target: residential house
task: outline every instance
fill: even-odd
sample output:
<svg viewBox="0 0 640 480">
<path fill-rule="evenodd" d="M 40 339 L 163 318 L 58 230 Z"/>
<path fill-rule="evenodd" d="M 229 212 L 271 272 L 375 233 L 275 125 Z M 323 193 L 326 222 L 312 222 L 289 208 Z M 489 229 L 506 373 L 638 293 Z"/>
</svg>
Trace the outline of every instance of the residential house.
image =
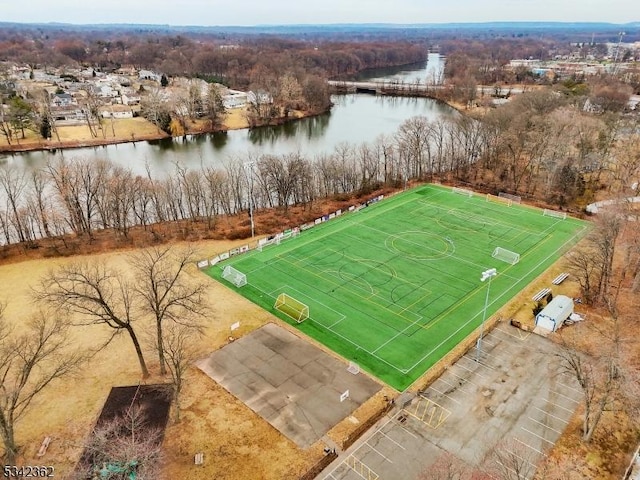
<svg viewBox="0 0 640 480">
<path fill-rule="evenodd" d="M 100 107 L 99 113 L 101 117 L 105 118 L 122 119 L 129 118 L 133 118 L 133 112 L 131 108 L 125 105 L 108 105 Z"/>
<path fill-rule="evenodd" d="M 65 107 L 74 105 L 78 105 L 76 101 L 69 93 L 55 93 L 51 99 L 51 107 Z"/>
<path fill-rule="evenodd" d="M 123 106 L 124 105 L 139 105 L 141 100 L 141 98 L 139 94 L 135 93 L 123 93 L 121 97 Z"/>
<path fill-rule="evenodd" d="M 248 94 L 245 92 L 234 90 L 228 89 L 221 95 L 223 104 L 226 109 L 230 109 L 241 108 L 245 106 L 248 102 Z"/>
<path fill-rule="evenodd" d="M 158 73 L 148 70 L 140 70 L 138 75 L 140 79 L 152 80 L 157 82 L 160 83 L 162 78 L 162 75 Z"/>
</svg>

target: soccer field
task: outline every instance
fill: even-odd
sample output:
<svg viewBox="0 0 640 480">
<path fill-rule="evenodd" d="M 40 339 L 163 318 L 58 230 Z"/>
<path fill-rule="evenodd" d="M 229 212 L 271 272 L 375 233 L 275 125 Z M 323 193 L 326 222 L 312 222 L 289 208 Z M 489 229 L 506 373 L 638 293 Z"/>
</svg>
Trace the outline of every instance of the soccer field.
<svg viewBox="0 0 640 480">
<path fill-rule="evenodd" d="M 398 390 L 405 389 L 482 323 L 487 283 L 480 282 L 481 272 L 494 267 L 498 272 L 491 282 L 487 316 L 495 312 L 545 270 L 586 232 L 588 223 L 572 218 L 561 219 L 543 215 L 542 210 L 515 204 L 511 206 L 498 202 L 491 202 L 481 195 L 468 196 L 453 193 L 451 188 L 429 185 L 411 190 L 321 224 L 277 245 L 231 258 L 206 270 L 208 274 L 353 362 Z M 229 264 L 246 275 L 247 284 L 238 288 L 222 278 L 223 268 Z M 491 256 L 497 246 L 521 255 L 519 262 L 513 265 Z M 294 299 L 276 310 L 276 301 L 282 293 Z M 308 317 L 298 324 L 296 317 L 307 317 L 300 304 L 308 306 Z"/>
</svg>

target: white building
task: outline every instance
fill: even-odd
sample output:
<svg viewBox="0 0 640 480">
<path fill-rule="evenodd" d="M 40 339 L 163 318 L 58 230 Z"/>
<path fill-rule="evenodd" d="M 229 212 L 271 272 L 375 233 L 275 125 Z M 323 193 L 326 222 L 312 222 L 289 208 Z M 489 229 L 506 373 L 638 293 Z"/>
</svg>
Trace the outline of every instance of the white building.
<svg viewBox="0 0 640 480">
<path fill-rule="evenodd" d="M 221 97 L 225 108 L 229 109 L 240 108 L 244 107 L 248 102 L 248 96 L 245 92 L 228 89 Z"/>
<path fill-rule="evenodd" d="M 536 315 L 535 323 L 536 327 L 540 327 L 553 332 L 560 328 L 565 321 L 574 313 L 574 303 L 572 299 L 564 295 L 558 295 L 553 298 L 543 310 Z"/>
</svg>

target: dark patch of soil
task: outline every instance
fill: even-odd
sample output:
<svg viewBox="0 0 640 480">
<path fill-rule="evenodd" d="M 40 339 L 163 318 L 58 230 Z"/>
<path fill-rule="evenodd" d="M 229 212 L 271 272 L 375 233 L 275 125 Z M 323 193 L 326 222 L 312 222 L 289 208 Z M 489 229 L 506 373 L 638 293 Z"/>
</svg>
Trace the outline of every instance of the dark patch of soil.
<svg viewBox="0 0 640 480">
<path fill-rule="evenodd" d="M 158 384 L 154 385 L 148 385 L 113 387 L 96 422 L 96 429 L 125 417 L 130 410 L 135 409 L 140 412 L 140 429 L 163 433 L 157 437 L 158 444 L 162 442 L 164 432 L 168 421 L 171 402 L 171 391 L 169 385 Z M 82 453 L 76 471 L 86 471 L 87 466 L 94 465 L 95 451 L 86 448 Z M 91 444 L 90 440 L 86 443 Z"/>
</svg>

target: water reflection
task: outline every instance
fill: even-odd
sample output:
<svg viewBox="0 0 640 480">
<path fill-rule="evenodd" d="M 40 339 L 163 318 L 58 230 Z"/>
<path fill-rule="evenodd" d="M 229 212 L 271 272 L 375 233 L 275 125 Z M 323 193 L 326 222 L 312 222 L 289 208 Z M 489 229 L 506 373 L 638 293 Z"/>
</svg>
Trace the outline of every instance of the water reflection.
<svg viewBox="0 0 640 480">
<path fill-rule="evenodd" d="M 198 168 L 204 164 L 219 168 L 230 158 L 264 154 L 281 154 L 300 152 L 310 158 L 332 152 L 338 144 L 356 145 L 373 142 L 381 135 L 393 135 L 404 121 L 414 116 L 423 115 L 434 121 L 443 116 L 457 115 L 456 111 L 439 102 L 424 98 L 392 97 L 354 94 L 331 97 L 334 105 L 330 113 L 311 118 L 302 119 L 280 126 L 220 132 L 209 134 L 114 145 L 104 147 L 72 149 L 64 152 L 65 159 L 80 158 L 88 160 L 107 159 L 131 169 L 137 174 L 145 175 L 147 167 L 156 175 L 169 174 L 177 163 L 189 168 Z M 59 149 L 57 153 L 46 151 L 9 155 L 0 155 L 0 164 L 5 162 L 31 168 L 43 167 L 51 158 L 64 154 Z M 420 68 L 424 75 L 424 65 Z"/>
</svg>

